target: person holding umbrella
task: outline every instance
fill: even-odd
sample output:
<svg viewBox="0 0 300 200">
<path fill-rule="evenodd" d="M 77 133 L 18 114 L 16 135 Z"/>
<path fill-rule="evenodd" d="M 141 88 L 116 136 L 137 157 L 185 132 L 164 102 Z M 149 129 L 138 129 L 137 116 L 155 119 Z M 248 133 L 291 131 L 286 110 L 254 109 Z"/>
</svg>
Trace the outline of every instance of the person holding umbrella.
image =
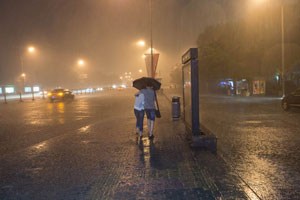
<svg viewBox="0 0 300 200">
<path fill-rule="evenodd" d="M 144 105 L 145 111 L 147 118 L 148 124 L 147 122 L 149 134 L 149 139 L 153 139 L 154 137 L 153 132 L 154 128 L 155 114 L 155 93 L 152 86 L 149 84 L 147 84 L 146 87 L 146 89 L 142 89 L 141 92 L 145 97 L 145 103 Z"/>
<path fill-rule="evenodd" d="M 135 96 L 134 113 L 136 117 L 136 133 L 140 135 L 140 138 L 142 138 L 143 134 L 143 129 L 144 111 L 144 94 L 140 92 L 136 93 Z"/>
<path fill-rule="evenodd" d="M 138 79 L 133 82 L 133 87 L 140 89 L 140 94 L 141 92 L 144 96 L 145 100 L 144 107 L 148 122 L 147 124 L 148 126 L 149 135 L 149 139 L 153 139 L 154 137 L 153 133 L 154 127 L 155 115 L 155 105 L 156 97 L 155 90 L 159 90 L 161 85 L 161 83 L 156 80 L 152 78 L 147 77 L 143 77 L 143 78 Z"/>
</svg>

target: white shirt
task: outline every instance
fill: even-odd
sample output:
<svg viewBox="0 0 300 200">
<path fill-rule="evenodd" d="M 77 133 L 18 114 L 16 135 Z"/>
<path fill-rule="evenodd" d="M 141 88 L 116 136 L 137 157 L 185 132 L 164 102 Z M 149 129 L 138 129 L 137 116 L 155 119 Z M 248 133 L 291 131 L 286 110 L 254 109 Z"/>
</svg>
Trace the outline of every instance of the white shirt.
<svg viewBox="0 0 300 200">
<path fill-rule="evenodd" d="M 139 111 L 144 110 L 144 102 L 145 98 L 144 95 L 145 94 L 139 93 L 137 97 L 136 95 L 134 109 L 139 110 Z"/>
</svg>

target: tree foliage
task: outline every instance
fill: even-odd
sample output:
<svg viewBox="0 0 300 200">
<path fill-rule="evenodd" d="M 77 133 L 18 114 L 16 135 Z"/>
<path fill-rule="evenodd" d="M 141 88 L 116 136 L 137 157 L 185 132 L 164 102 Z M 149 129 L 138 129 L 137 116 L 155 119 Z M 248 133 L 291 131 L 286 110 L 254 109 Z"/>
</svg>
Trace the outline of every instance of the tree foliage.
<svg viewBox="0 0 300 200">
<path fill-rule="evenodd" d="M 275 7 L 267 14 L 263 12 L 257 13 L 255 17 L 246 17 L 237 21 L 229 21 L 223 24 L 209 27 L 199 34 L 197 43 L 199 50 L 199 64 L 200 78 L 203 80 L 215 80 L 225 78 L 241 79 L 242 78 L 267 77 L 281 72 L 281 34 L 280 7 Z M 292 71 L 293 66 L 300 61 L 300 3 L 293 5 L 288 5 L 285 9 L 286 16 L 285 21 L 285 73 Z"/>
</svg>

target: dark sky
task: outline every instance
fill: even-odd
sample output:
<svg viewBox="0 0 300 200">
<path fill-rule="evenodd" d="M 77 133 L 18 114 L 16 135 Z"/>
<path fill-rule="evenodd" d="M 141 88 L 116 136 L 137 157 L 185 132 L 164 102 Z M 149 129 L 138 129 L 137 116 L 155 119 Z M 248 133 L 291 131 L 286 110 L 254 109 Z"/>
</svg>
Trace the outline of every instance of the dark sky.
<svg viewBox="0 0 300 200">
<path fill-rule="evenodd" d="M 58 86 L 69 87 L 77 87 L 79 67 L 75 64 L 79 57 L 87 61 L 82 73 L 88 73 L 88 80 L 86 84 L 93 86 L 111 83 L 107 80 L 118 81 L 119 76 L 130 71 L 137 77 L 139 68 L 145 70 L 145 63 L 141 57 L 149 46 L 150 35 L 149 16 L 149 0 L 0 0 L 0 84 L 16 84 L 21 71 L 21 58 L 23 59 L 24 69 L 27 75 L 27 83 L 35 82 L 49 88 Z M 182 19 L 186 19 L 181 15 L 191 16 L 201 12 L 201 8 L 191 10 L 195 13 L 191 15 L 188 12 L 191 0 L 153 0 L 153 34 L 154 46 L 160 53 L 160 58 L 158 68 L 161 76 L 167 76 L 169 70 L 175 63 L 179 62 L 182 51 Z M 216 7 L 223 9 L 224 1 L 220 0 L 211 1 L 199 0 L 197 2 L 206 2 L 207 8 Z M 35 55 L 28 55 L 26 48 L 30 45 L 36 46 L 37 51 Z M 142 48 L 136 46 L 136 42 L 144 38 L 148 47 Z M 206 25 L 214 22 L 215 17 L 207 18 Z M 220 19 L 227 14 L 223 14 L 217 14 Z M 196 42 L 196 37 L 191 40 Z M 208 12 L 209 15 L 215 15 Z"/>
</svg>

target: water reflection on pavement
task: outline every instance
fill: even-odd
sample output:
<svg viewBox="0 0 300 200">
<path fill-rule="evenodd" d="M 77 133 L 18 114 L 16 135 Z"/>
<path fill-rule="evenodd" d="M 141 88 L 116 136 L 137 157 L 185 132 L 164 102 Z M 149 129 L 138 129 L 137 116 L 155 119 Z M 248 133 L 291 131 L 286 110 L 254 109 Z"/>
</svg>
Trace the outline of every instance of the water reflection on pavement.
<svg viewBox="0 0 300 200">
<path fill-rule="evenodd" d="M 0 197 L 11 197 L 10 199 L 116 199 L 240 199 L 298 199 L 300 190 L 300 153 L 299 125 L 300 115 L 297 111 L 287 113 L 282 111 L 276 98 L 255 99 L 219 97 L 201 97 L 200 113 L 202 122 L 218 136 L 218 154 L 214 155 L 203 152 L 192 152 L 181 136 L 176 134 L 182 127 L 178 126 L 168 118 L 170 113 L 162 109 L 163 119 L 156 125 L 157 136 L 153 142 L 144 137 L 141 141 L 134 133 L 135 118 L 132 112 L 133 96 L 134 92 L 110 93 L 88 98 L 80 97 L 72 102 L 58 102 L 52 103 L 42 100 L 38 101 L 1 105 L 0 140 Z M 225 163 L 219 156 L 224 157 Z"/>
<path fill-rule="evenodd" d="M 251 193 L 248 189 L 217 156 L 208 152 L 200 152 L 194 155 L 187 143 L 179 135 L 184 133 L 184 127 L 182 123 L 175 123 L 170 119 L 169 102 L 160 100 L 161 112 L 164 117 L 156 124 L 154 141 L 150 141 L 146 136 L 141 140 L 135 135 L 135 117 L 133 113 L 134 91 L 128 92 L 123 91 L 86 98 L 78 98 L 73 102 L 60 102 L 50 103 L 46 101 L 27 102 L 20 104 L 10 104 L 0 107 L 5 115 L 0 122 L 5 129 L 0 130 L 1 137 L 0 172 L 0 199 L 125 199 L 248 199 Z"/>
<path fill-rule="evenodd" d="M 214 132 L 218 137 L 219 147 L 219 151 L 238 173 L 262 199 L 295 199 L 300 198 L 300 139 L 299 135 L 300 131 L 300 112 L 296 109 L 288 113 L 283 111 L 280 106 L 280 98 L 226 97 L 219 96 L 213 97 L 206 96 L 201 98 L 200 108 L 201 122 Z"/>
</svg>

